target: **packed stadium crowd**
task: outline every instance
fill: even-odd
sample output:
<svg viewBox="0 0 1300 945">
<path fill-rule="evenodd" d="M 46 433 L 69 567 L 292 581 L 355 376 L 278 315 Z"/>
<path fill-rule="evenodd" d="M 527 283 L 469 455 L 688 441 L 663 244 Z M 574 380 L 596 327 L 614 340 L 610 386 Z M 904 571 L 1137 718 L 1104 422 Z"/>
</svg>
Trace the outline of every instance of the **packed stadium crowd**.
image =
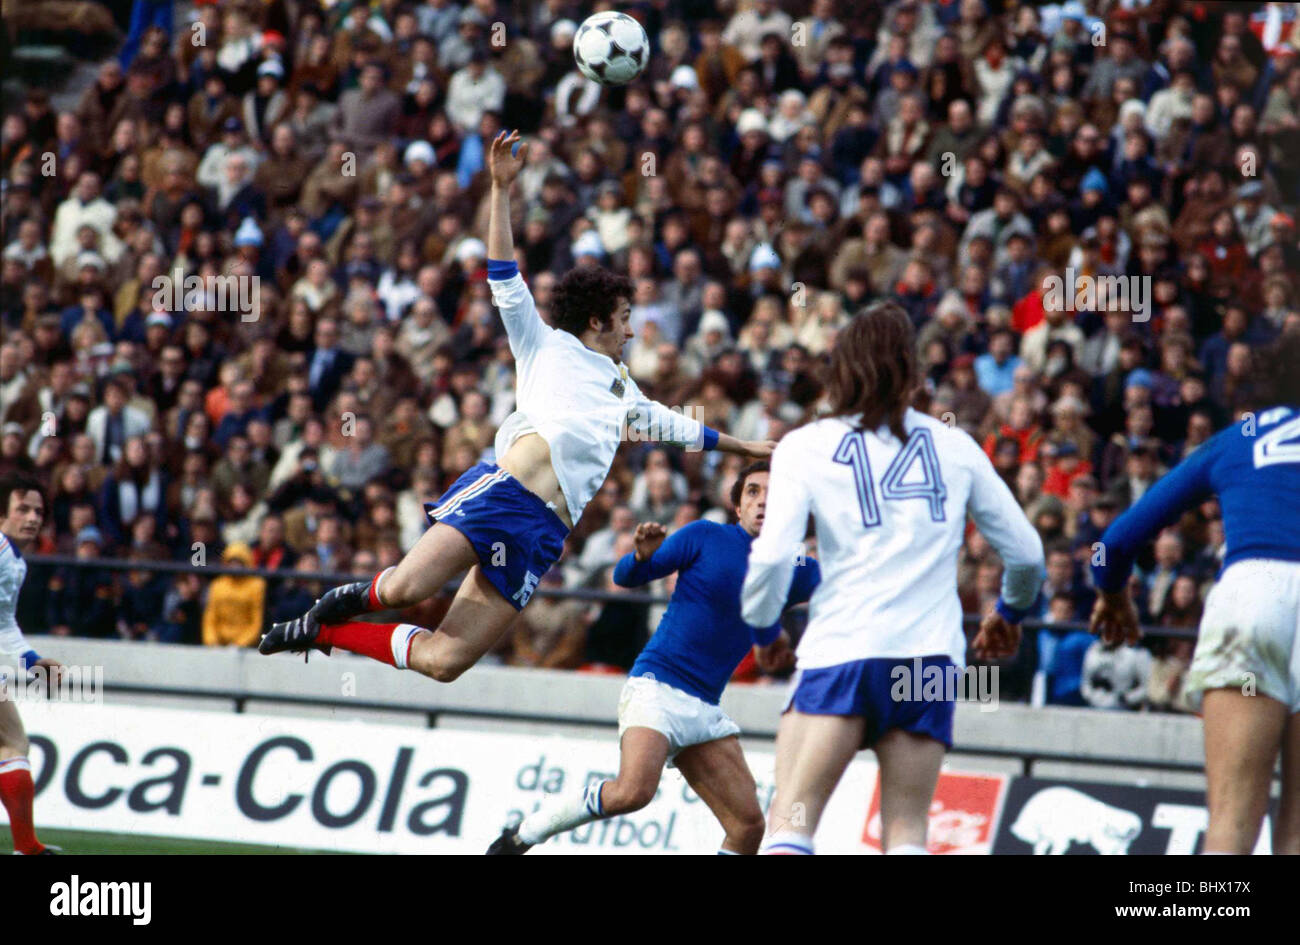
<svg viewBox="0 0 1300 945">
<path fill-rule="evenodd" d="M 249 646 L 269 623 L 301 614 L 321 586 L 292 572 L 369 575 L 397 561 L 427 527 L 424 506 L 485 455 L 514 403 L 513 361 L 486 284 L 486 142 L 516 127 L 532 142 L 512 203 L 519 262 L 544 317 L 558 277 L 574 266 L 604 265 L 634 280 L 629 371 L 647 393 L 741 439 L 777 439 L 819 409 L 819 364 L 847 320 L 868 302 L 892 297 L 910 314 L 926 383 L 917 405 L 976 437 L 1025 508 L 1048 550 L 1040 619 L 1065 625 L 1085 619 L 1093 598 L 1087 566 L 1105 526 L 1191 449 L 1256 408 L 1251 358 L 1278 333 L 1300 330 L 1300 35 L 1294 6 L 1158 0 L 1034 6 L 997 1 L 655 0 L 617 5 L 644 24 L 655 48 L 647 74 L 627 88 L 600 87 L 575 70 L 571 39 L 583 17 L 610 4 L 350 0 L 137 0 L 128 42 L 73 106 L 59 111 L 39 88 L 3 119 L 3 344 L 0 348 L 0 471 L 34 470 L 49 488 L 49 515 L 38 553 L 284 570 L 286 580 L 33 564 L 18 613 L 26 632 Z M 640 521 L 725 520 L 739 458 L 629 442 L 542 588 L 614 588 L 610 574 Z M 1002 676 L 1002 698 L 1176 711 L 1192 639 L 1151 635 L 1141 647 L 1105 647 L 1084 631 L 1032 630 Z M 499 660 L 531 666 L 627 670 L 660 611 L 628 600 L 597 603 L 540 595 L 500 646 Z M 1134 579 L 1144 624 L 1194 629 L 1224 550 L 1213 502 L 1158 537 Z M 960 560 L 965 611 L 982 614 L 997 597 L 1001 564 L 973 528 Z"/>
</svg>

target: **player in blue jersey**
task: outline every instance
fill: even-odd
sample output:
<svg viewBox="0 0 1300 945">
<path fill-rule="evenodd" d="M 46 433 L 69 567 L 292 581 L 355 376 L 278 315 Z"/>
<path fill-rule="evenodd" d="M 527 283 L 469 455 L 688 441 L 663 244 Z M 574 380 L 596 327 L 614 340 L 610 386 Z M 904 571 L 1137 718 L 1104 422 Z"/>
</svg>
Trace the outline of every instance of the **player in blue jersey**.
<svg viewBox="0 0 1300 945">
<path fill-rule="evenodd" d="M 1186 688 L 1204 715 L 1208 821 L 1204 852 L 1249 854 L 1254 848 L 1269 801 L 1273 769 L 1280 750 L 1282 761 L 1281 805 L 1273 833 L 1273 852 L 1300 854 L 1300 336 L 1292 332 L 1262 354 L 1267 403 L 1273 405 L 1224 430 L 1191 453 L 1106 530 L 1092 570 L 1100 595 L 1092 616 L 1092 629 L 1108 642 L 1136 642 L 1141 631 L 1126 587 L 1135 557 L 1146 542 L 1210 496 L 1217 495 L 1222 512 L 1226 547 L 1223 571 L 1207 600 Z"/>
<path fill-rule="evenodd" d="M 765 515 L 769 467 L 763 460 L 740 471 L 730 495 L 739 524 L 723 525 L 708 521 L 693 522 L 669 536 L 658 523 L 642 523 L 636 531 L 636 551 L 618 561 L 613 578 L 621 586 L 636 587 L 678 571 L 677 585 L 658 628 L 632 668 L 619 704 L 621 764 L 617 778 L 591 783 L 570 795 L 561 793 L 550 796 L 517 827 L 508 827 L 487 852 L 494 855 L 519 854 L 555 835 L 589 822 L 642 809 L 654 799 L 665 764 L 674 764 L 723 825 L 725 835 L 720 854 L 755 854 L 760 846 L 765 826 L 754 783 L 738 740 L 739 728 L 719 707 L 720 694 L 741 660 L 755 645 L 761 668 L 774 669 L 792 665 L 792 651 L 778 623 L 757 631 L 744 623 L 740 615 L 740 593 L 751 543 L 760 530 Z M 786 606 L 808 601 L 821 578 L 817 562 L 805 557 L 796 568 Z"/>
</svg>

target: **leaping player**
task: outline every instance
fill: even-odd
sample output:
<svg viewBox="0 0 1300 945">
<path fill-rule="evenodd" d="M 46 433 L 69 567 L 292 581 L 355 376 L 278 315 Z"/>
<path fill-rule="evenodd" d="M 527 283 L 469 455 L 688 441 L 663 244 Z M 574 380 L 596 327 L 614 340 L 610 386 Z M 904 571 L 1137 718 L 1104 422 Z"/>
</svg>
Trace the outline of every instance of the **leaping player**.
<svg viewBox="0 0 1300 945">
<path fill-rule="evenodd" d="M 1043 551 L 1039 537 L 979 446 L 966 434 L 908 407 L 918 381 L 913 333 L 906 313 L 894 303 L 876 303 L 844 327 L 831 354 L 827 383 L 832 414 L 787 434 L 774 452 L 766 519 L 752 550 L 742 598 L 744 620 L 765 627 L 778 616 L 792 579 L 791 547 L 802 540 L 809 512 L 815 520 L 824 579 L 812 598 L 809 622 L 798 648 L 798 671 L 777 735 L 776 785 L 764 853 L 809 855 L 822 811 L 850 760 L 861 747 L 874 747 L 880 769 L 883 850 L 889 854 L 925 853 L 928 813 L 944 754 L 952 744 L 955 692 L 948 686 L 938 699 L 917 679 L 908 688 L 915 698 L 902 698 L 899 673 L 932 675 L 932 666 L 951 679 L 964 663 L 966 645 L 957 590 L 957 557 L 969 514 L 1002 558 L 1005 568 L 997 611 L 986 618 L 974 642 L 976 652 L 996 659 L 1012 655 L 1019 641 L 1019 624 L 1037 597 L 1043 574 Z"/>
<path fill-rule="evenodd" d="M 522 167 L 528 148 L 514 133 L 497 135 L 488 153 L 491 182 L 487 277 L 517 365 L 517 409 L 496 433 L 495 450 L 500 464 L 480 463 L 466 472 L 428 512 L 433 524 L 400 563 L 364 582 L 342 585 L 326 593 L 302 618 L 274 625 L 258 647 L 263 654 L 339 647 L 444 682 L 453 681 L 488 651 L 531 597 L 539 579 L 561 555 L 564 540 L 606 478 L 624 431 L 693 448 L 716 449 L 757 458 L 769 456 L 775 443 L 739 441 L 644 397 L 621 361 L 621 351 L 632 336 L 629 321 L 632 287 L 628 279 L 599 268 L 579 268 L 566 273 L 555 289 L 552 309 L 555 328 L 544 323 L 516 266 L 510 223 L 509 188 Z M 439 627 L 432 630 L 409 624 L 357 622 L 367 612 L 405 609 L 439 593 L 450 580 L 468 571 Z"/>
<path fill-rule="evenodd" d="M 765 828 L 755 783 L 738 740 L 739 728 L 718 706 L 721 693 L 744 655 L 755 645 L 762 668 L 780 668 L 793 660 L 787 638 L 777 623 L 758 631 L 746 625 L 740 617 L 740 592 L 750 546 L 763 524 L 770 469 L 766 461 L 750 464 L 740 472 L 730 495 L 739 523 L 731 526 L 702 520 L 686 525 L 665 540 L 666 530 L 658 523 L 643 523 L 636 528 L 636 549 L 617 563 L 613 580 L 624 587 L 636 587 L 678 571 L 679 577 L 669 605 L 654 635 L 633 665 L 619 703 L 620 767 L 617 778 L 591 783 L 571 794 L 551 795 L 516 827 L 507 828 L 488 850 L 491 855 L 520 854 L 555 835 L 593 821 L 642 809 L 654 798 L 665 764 L 675 765 L 721 823 L 726 833 L 719 854 L 757 854 Z M 807 557 L 797 567 L 786 605 L 802 603 L 810 597 L 820 578 L 817 562 Z"/>
<path fill-rule="evenodd" d="M 0 479 L 0 573 L 0 666 L 14 666 L 9 660 L 16 660 L 18 673 L 28 672 L 38 667 L 48 671 L 51 684 L 57 683 L 62 666 L 56 660 L 40 657 L 24 638 L 15 616 L 19 594 L 27 573 L 27 565 L 20 550 L 35 540 L 40 531 L 45 511 L 44 490 L 37 479 L 20 473 L 11 473 Z M 40 844 L 35 832 L 33 817 L 34 785 L 27 756 L 28 740 L 14 700 L 6 691 L 6 673 L 0 668 L 0 800 L 7 811 L 15 854 L 28 855 L 55 854 L 59 849 Z"/>
<path fill-rule="evenodd" d="M 1290 332 L 1264 352 L 1265 408 L 1250 427 L 1240 423 L 1224 429 L 1187 456 L 1105 531 L 1100 542 L 1105 553 L 1092 569 L 1099 594 L 1090 625 L 1107 642 L 1137 642 L 1140 632 L 1136 612 L 1126 586 L 1136 556 L 1143 545 L 1187 511 L 1216 494 L 1222 511 L 1226 553 L 1218 582 L 1208 596 L 1186 685 L 1191 700 L 1203 711 L 1209 820 L 1203 848 L 1206 854 L 1250 854 L 1253 850 L 1268 806 L 1274 767 L 1280 751 L 1282 780 L 1279 814 L 1273 830 L 1273 853 L 1300 854 L 1300 335 Z"/>
</svg>

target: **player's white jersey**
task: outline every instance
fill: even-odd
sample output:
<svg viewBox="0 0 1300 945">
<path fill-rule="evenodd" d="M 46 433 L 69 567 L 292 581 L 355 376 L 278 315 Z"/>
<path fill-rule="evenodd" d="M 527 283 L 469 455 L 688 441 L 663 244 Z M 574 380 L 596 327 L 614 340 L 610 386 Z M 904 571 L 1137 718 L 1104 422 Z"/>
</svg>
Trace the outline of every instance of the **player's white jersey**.
<svg viewBox="0 0 1300 945">
<path fill-rule="evenodd" d="M 780 616 L 810 512 L 814 518 L 822 582 L 811 599 L 809 624 L 797 650 L 800 668 L 819 668 L 870 658 L 945 655 L 964 666 L 966 644 L 957 589 L 957 560 L 969 513 L 1005 563 L 1002 598 L 1011 609 L 1022 610 L 1033 604 L 1043 577 L 1043 550 L 1039 537 L 979 446 L 965 433 L 909 408 L 903 422 L 909 441 L 902 445 L 887 428 L 861 434 L 843 418 L 824 418 L 785 435 L 774 452 L 764 524 L 752 547 L 742 600 L 744 620 L 754 626 L 768 626 Z"/>
<path fill-rule="evenodd" d="M 586 505 L 603 484 L 625 430 L 631 438 L 652 439 L 698 449 L 703 443 L 703 424 L 645 397 L 622 365 L 585 346 L 574 334 L 550 327 L 542 320 L 523 278 L 517 274 L 506 280 L 489 280 L 493 298 L 500 311 L 516 363 L 517 386 L 516 409 L 498 430 L 494 447 L 499 461 L 516 439 L 527 433 L 539 433 L 550 446 L 551 460 L 573 521 L 576 525 Z"/>
<path fill-rule="evenodd" d="M 0 532 L 0 665 L 16 666 L 16 661 L 31 650 L 20 629 L 16 619 L 16 610 L 19 594 L 27 573 L 27 564 L 10 538 Z"/>
</svg>

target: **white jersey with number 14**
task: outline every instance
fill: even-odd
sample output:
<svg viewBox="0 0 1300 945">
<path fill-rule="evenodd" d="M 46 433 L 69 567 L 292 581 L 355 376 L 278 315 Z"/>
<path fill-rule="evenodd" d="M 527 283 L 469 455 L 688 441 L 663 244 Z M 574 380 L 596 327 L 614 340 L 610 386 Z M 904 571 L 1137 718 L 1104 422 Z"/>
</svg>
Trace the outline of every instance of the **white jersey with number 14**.
<svg viewBox="0 0 1300 945">
<path fill-rule="evenodd" d="M 964 666 L 966 643 L 957 588 L 957 560 L 969 514 L 1005 563 L 1001 598 L 1010 609 L 1025 610 L 1035 601 L 1042 578 L 1043 551 L 1040 539 L 989 460 L 969 435 L 910 408 L 903 417 L 907 441 L 902 443 L 886 428 L 862 433 L 843 418 L 825 418 L 795 430 L 782 439 L 773 455 L 765 522 L 752 547 L 742 600 L 745 621 L 757 627 L 774 623 L 785 600 L 809 513 L 814 517 L 822 582 L 811 599 L 809 623 L 798 648 L 799 667 L 812 669 L 872 658 L 944 655 Z"/>
</svg>

